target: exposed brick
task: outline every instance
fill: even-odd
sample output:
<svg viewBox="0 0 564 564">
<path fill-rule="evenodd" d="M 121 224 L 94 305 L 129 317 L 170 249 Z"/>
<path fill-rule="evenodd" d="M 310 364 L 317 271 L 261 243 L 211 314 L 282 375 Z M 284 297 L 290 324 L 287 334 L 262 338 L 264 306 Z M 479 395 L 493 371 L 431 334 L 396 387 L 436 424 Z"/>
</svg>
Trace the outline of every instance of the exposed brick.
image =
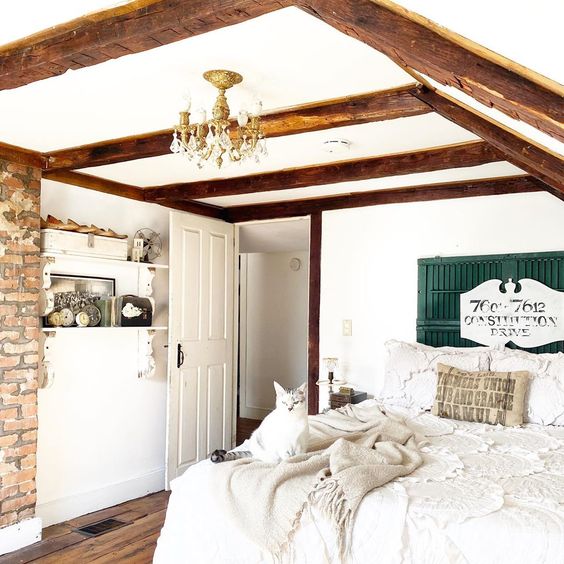
<svg viewBox="0 0 564 564">
<path fill-rule="evenodd" d="M 13 419 L 17 418 L 18 414 L 18 409 L 14 407 L 15 408 L 11 408 L 5 409 L 0 410 L 0 420 L 6 420 Z"/>
<path fill-rule="evenodd" d="M 26 394 L 21 394 L 17 396 L 6 396 L 4 399 L 4 405 L 15 405 L 22 404 L 20 405 L 29 404 L 36 404 L 37 400 L 37 396 L 36 393 L 30 393 Z"/>
<path fill-rule="evenodd" d="M 28 339 L 38 339 L 39 337 L 39 328 L 37 327 L 26 327 L 24 330 L 24 337 Z"/>
<path fill-rule="evenodd" d="M 30 316 L 26 317 L 22 316 L 6 316 L 4 319 L 4 327 L 15 327 L 24 326 L 33 327 L 38 325 L 38 320 L 34 317 Z"/>
<path fill-rule="evenodd" d="M 37 439 L 37 431 L 30 431 L 23 433 L 21 436 L 23 442 L 36 441 Z"/>
<path fill-rule="evenodd" d="M 23 264 L 23 257 L 20 255 L 7 254 L 3 256 L 0 256 L 0 263 L 19 264 Z M 15 269 L 10 269 L 10 275 L 15 275 L 16 273 Z"/>
<path fill-rule="evenodd" d="M 12 316 L 16 314 L 18 310 L 18 306 L 16 305 L 0 305 L 0 316 L 6 315 L 7 316 Z"/>
<path fill-rule="evenodd" d="M 35 468 L 36 464 L 36 454 L 29 454 L 21 459 L 20 463 L 22 469 Z"/>
<path fill-rule="evenodd" d="M 5 301 L 10 302 L 35 302 L 38 297 L 36 293 L 24 292 L 11 292 L 9 293 L 4 293 L 4 297 Z"/>
<path fill-rule="evenodd" d="M 37 414 L 37 409 L 38 411 L 37 405 L 31 404 L 27 404 L 29 405 L 24 405 L 20 406 L 21 413 L 23 417 L 27 417 L 36 416 Z"/>
<path fill-rule="evenodd" d="M 9 473 L 18 471 L 19 470 L 15 463 L 13 462 L 9 462 L 11 463 L 0 463 L 0 477 L 4 475 Z M 0 501 L 2 498 L 3 491 L 0 495 Z"/>
<path fill-rule="evenodd" d="M 18 516 L 18 520 L 20 521 L 27 518 L 34 517 L 35 515 L 35 507 L 26 507 L 26 508 L 18 510 L 17 514 Z"/>
<path fill-rule="evenodd" d="M 27 444 L 21 445 L 14 447 L 4 449 L 6 459 L 15 458 L 20 458 L 26 455 L 36 453 L 37 447 L 36 443 L 31 443 Z"/>
<path fill-rule="evenodd" d="M 5 514 L 0 514 L 0 527 L 3 527 L 11 525 L 17 522 L 18 518 L 18 514 L 16 512 L 13 512 Z"/>
<path fill-rule="evenodd" d="M 14 444 L 18 441 L 19 435 L 17 434 L 9 434 L 11 435 L 6 435 L 0 436 L 0 448 L 10 446 Z"/>
<path fill-rule="evenodd" d="M 31 368 L 26 368 L 24 369 L 20 369 L 8 370 L 4 371 L 3 375 L 4 381 L 15 380 L 20 381 L 30 379 L 35 379 L 35 370 Z"/>
<path fill-rule="evenodd" d="M 13 485 L 17 485 L 24 482 L 35 479 L 35 471 L 34 467 L 29 469 L 21 470 L 17 472 L 12 473 L 2 478 L 2 487 Z"/>
<path fill-rule="evenodd" d="M 20 338 L 20 333 L 17 331 L 10 330 L 12 331 L 0 331 L 0 341 L 4 340 L 8 340 L 12 341 L 17 340 Z"/>
<path fill-rule="evenodd" d="M 35 429 L 37 428 L 37 417 L 31 417 L 29 418 L 25 418 L 12 420 L 8 420 L 4 422 L 4 431 L 15 431 Z"/>
<path fill-rule="evenodd" d="M 39 277 L 34 278 L 30 277 L 26 277 L 24 280 L 24 287 L 27 288 L 36 289 L 40 289 L 41 287 L 41 281 Z M 28 259 L 27 255 L 25 258 Z"/>
<path fill-rule="evenodd" d="M 19 387 L 17 383 L 1 383 L 0 386 L 0 396 L 5 396 L 10 395 L 18 391 L 19 391 Z"/>
<path fill-rule="evenodd" d="M 7 354 L 20 354 L 26 352 L 36 352 L 38 349 L 38 343 L 35 341 L 29 341 L 31 342 L 21 344 L 7 343 L 3 344 L 3 351 Z"/>
<path fill-rule="evenodd" d="M 23 507 L 33 504 L 36 500 L 36 494 L 31 493 L 25 495 L 14 498 L 8 499 L 2 502 L 0 510 L 4 513 L 16 510 Z"/>
<path fill-rule="evenodd" d="M 14 289 L 18 288 L 19 284 L 18 280 L 15 278 L 12 278 L 8 279 L 0 279 L 0 289 Z"/>
<path fill-rule="evenodd" d="M 24 362 L 25 364 L 32 365 L 37 364 L 39 360 L 39 356 L 36 354 L 30 354 L 24 356 Z"/>
<path fill-rule="evenodd" d="M 21 357 L 19 356 L 0 356 L 0 367 L 14 367 L 21 363 Z"/>
</svg>

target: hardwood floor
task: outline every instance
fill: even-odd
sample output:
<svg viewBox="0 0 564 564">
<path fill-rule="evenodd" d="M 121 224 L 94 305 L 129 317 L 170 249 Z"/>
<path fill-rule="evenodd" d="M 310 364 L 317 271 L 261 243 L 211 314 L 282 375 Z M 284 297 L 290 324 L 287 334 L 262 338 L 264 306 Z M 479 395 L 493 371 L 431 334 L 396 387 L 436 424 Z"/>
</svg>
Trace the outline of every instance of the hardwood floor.
<svg viewBox="0 0 564 564">
<path fill-rule="evenodd" d="M 94 562 L 98 564 L 112 563 L 133 563 L 138 564 L 151 563 L 160 531 L 164 522 L 169 493 L 163 491 L 140 498 L 106 509 L 73 519 L 66 522 L 48 527 L 43 530 L 43 540 L 20 550 L 0 557 L 0 564 L 22 564 L 30 562 L 61 564 L 83 564 Z M 76 531 L 76 528 L 106 519 L 111 517 L 126 521 L 127 525 L 96 537 L 89 537 Z"/>
</svg>

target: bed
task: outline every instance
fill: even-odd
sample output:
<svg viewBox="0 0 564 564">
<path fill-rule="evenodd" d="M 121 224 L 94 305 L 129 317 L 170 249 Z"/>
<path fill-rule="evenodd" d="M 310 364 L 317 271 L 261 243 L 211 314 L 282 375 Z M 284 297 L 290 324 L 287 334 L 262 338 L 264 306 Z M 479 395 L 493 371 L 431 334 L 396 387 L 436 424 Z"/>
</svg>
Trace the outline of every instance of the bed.
<svg viewBox="0 0 564 564">
<path fill-rule="evenodd" d="M 386 403 L 381 399 L 362 402 L 363 409 L 383 409 L 388 416 L 402 421 L 415 432 L 424 463 L 411 474 L 374 490 L 364 498 L 355 515 L 349 561 L 357 563 L 382 562 L 386 563 L 513 564 L 556 564 L 564 561 L 564 426 L 528 423 L 518 427 L 504 427 L 439 418 L 425 410 L 427 388 L 421 385 L 431 363 L 426 357 L 423 370 L 417 370 L 417 388 L 409 389 L 408 383 L 416 380 L 413 369 L 399 382 L 404 399 Z M 165 524 L 158 542 L 155 563 L 220 563 L 248 564 L 272 562 L 272 557 L 250 541 L 242 530 L 224 517 L 220 507 L 209 507 L 201 486 L 210 478 L 209 461 L 204 461 L 192 467 L 182 476 L 172 482 L 172 493 Z M 309 564 L 338 562 L 334 538 L 329 524 L 315 509 L 303 516 L 288 561 Z M 491 365 L 491 351 L 483 352 Z M 389 385 L 383 396 L 390 395 Z"/>
</svg>

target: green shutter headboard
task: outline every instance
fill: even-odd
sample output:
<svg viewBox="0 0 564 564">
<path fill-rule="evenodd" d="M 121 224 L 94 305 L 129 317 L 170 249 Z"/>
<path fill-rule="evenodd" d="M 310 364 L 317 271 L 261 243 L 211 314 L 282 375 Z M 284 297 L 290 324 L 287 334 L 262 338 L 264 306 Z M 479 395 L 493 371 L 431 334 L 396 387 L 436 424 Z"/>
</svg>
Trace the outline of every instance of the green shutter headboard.
<svg viewBox="0 0 564 564">
<path fill-rule="evenodd" d="M 460 337 L 460 294 L 467 291 L 488 280 L 495 278 L 505 280 L 511 278 L 516 282 L 523 278 L 532 278 L 556 290 L 564 291 L 564 251 L 540 253 L 427 258 L 418 260 L 418 300 L 417 323 L 417 342 L 434 346 L 457 346 L 468 347 L 477 346 L 477 343 Z M 526 350 L 537 353 L 564 351 L 564 340 L 547 345 Z M 510 343 L 510 348 L 520 348 Z"/>
</svg>

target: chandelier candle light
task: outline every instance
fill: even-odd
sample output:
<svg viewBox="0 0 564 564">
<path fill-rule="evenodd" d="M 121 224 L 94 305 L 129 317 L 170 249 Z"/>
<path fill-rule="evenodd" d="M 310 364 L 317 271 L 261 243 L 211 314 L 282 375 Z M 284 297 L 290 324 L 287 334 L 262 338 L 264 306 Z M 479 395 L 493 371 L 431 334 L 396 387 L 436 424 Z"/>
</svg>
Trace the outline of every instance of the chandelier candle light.
<svg viewBox="0 0 564 564">
<path fill-rule="evenodd" d="M 193 123 L 190 122 L 190 100 L 188 99 L 185 109 L 180 112 L 180 123 L 175 128 L 170 148 L 173 153 L 184 155 L 190 160 L 195 159 L 199 169 L 211 159 L 219 169 L 226 160 L 237 162 L 253 157 L 257 163 L 267 155 L 266 144 L 260 121 L 262 106 L 260 101 L 255 102 L 250 112 L 243 109 L 239 112 L 237 119 L 238 126 L 236 135 L 231 135 L 229 118 L 230 110 L 225 94 L 226 90 L 241 82 L 244 78 L 238 73 L 226 70 L 209 70 L 202 76 L 219 90 L 212 112 L 212 119 L 206 120 L 206 111 L 202 108 L 193 112 Z"/>
</svg>

